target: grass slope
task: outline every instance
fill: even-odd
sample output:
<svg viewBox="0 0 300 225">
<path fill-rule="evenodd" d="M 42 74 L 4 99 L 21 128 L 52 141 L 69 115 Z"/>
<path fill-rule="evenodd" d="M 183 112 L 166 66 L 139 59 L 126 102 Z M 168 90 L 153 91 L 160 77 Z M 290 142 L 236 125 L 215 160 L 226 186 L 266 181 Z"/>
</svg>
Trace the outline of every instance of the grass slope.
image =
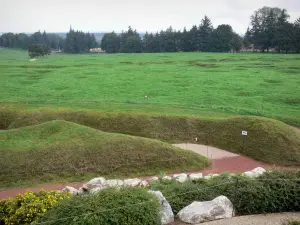
<svg viewBox="0 0 300 225">
<path fill-rule="evenodd" d="M 109 132 L 121 133 L 157 139 L 171 143 L 178 142 L 195 142 L 195 138 L 198 139 L 197 143 L 209 145 L 222 148 L 234 152 L 271 164 L 294 166 L 300 165 L 300 130 L 279 121 L 258 117 L 234 117 L 218 119 L 212 119 L 192 117 L 167 116 L 146 114 L 128 113 L 112 113 L 96 111 L 48 110 L 45 109 L 41 111 L 30 111 L 0 110 L 0 121 L 4 121 L 3 125 L 3 129 L 22 127 L 41 123 L 47 121 L 58 119 L 72 122 L 104 131 Z M 242 130 L 248 131 L 248 136 L 242 136 Z"/>
<path fill-rule="evenodd" d="M 70 177 L 74 175 L 77 180 L 81 177 L 91 175 L 126 176 L 149 175 L 164 172 L 187 170 L 200 170 L 209 165 L 209 160 L 192 152 L 179 149 L 160 141 L 150 139 L 119 134 L 108 133 L 73 123 L 64 121 L 55 120 L 36 125 L 15 129 L 0 132 L 0 178 L 1 182 L 0 186 L 17 185 L 27 184 L 26 182 L 48 182 L 53 181 L 59 178 Z"/>
<path fill-rule="evenodd" d="M 247 53 L 243 54 L 197 53 L 125 54 L 95 54 L 77 55 L 57 54 L 30 62 L 26 52 L 6 49 L 1 49 L 0 54 L 0 80 L 1 84 L 0 103 L 39 104 L 63 105 L 72 108 L 84 107 L 84 109 L 103 108 L 119 111 L 129 110 L 138 112 L 146 107 L 151 111 L 161 113 L 175 109 L 177 115 L 185 115 L 184 110 L 176 110 L 178 108 L 191 110 L 196 115 L 203 111 L 230 113 L 244 115 L 255 115 L 269 117 L 300 126 L 300 76 L 299 55 L 269 54 L 255 54 Z M 143 99 L 148 95 L 148 100 Z"/>
</svg>

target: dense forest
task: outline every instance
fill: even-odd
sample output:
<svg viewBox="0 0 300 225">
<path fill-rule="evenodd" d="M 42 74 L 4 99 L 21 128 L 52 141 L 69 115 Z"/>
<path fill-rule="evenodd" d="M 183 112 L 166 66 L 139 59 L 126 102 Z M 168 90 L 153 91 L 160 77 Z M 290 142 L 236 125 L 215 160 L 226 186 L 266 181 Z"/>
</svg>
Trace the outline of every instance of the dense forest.
<svg viewBox="0 0 300 225">
<path fill-rule="evenodd" d="M 118 34 L 114 32 L 105 33 L 101 41 L 101 48 L 108 53 L 117 53 L 166 52 L 179 52 L 177 51 L 192 52 L 198 51 L 205 52 L 238 52 L 242 50 L 248 50 L 265 52 L 270 50 L 280 52 L 300 52 L 300 16 L 295 22 L 289 22 L 290 17 L 286 9 L 264 7 L 254 12 L 250 19 L 250 24 L 243 38 L 234 32 L 231 26 L 227 24 L 222 24 L 214 28 L 209 17 L 205 16 L 201 21 L 199 25 L 194 25 L 191 29 L 175 30 L 171 27 L 156 33 L 151 33 L 147 32 L 142 38 L 137 31 L 129 27 L 127 31 Z M 30 45 L 37 44 L 41 44 L 46 46 L 51 49 L 60 50 L 69 53 L 82 53 L 87 52 L 91 49 L 99 46 L 93 34 L 76 31 L 70 28 L 65 39 L 55 34 L 47 34 L 44 30 L 43 34 L 39 31 L 31 35 L 23 33 L 5 33 L 0 38 L 0 46 L 14 48 L 19 48 L 28 49 Z"/>
</svg>

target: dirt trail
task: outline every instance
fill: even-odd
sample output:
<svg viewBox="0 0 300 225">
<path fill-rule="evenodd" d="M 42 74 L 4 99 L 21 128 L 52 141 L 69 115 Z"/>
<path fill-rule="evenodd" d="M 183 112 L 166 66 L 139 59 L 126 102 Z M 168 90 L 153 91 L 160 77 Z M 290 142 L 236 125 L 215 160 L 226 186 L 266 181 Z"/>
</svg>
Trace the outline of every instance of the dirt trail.
<svg viewBox="0 0 300 225">
<path fill-rule="evenodd" d="M 191 171 L 186 173 L 189 174 L 195 172 L 201 172 L 205 175 L 212 173 L 216 173 L 218 174 L 226 172 L 236 173 L 240 173 L 251 170 L 257 167 L 272 168 L 272 166 L 256 161 L 247 157 L 242 156 L 223 150 L 208 146 L 203 145 L 191 144 L 187 144 L 177 144 L 173 146 L 175 146 L 191 150 L 206 157 L 208 154 L 211 159 L 211 166 L 200 171 Z M 27 191 L 32 191 L 36 192 L 42 189 L 47 190 L 60 190 L 66 186 L 71 186 L 75 188 L 81 187 L 83 183 L 79 182 L 75 183 L 71 183 L 49 184 L 44 184 L 37 187 L 19 188 L 13 188 L 2 191 L 0 191 L 0 199 L 6 199 L 10 197 L 14 197 L 16 194 L 23 193 Z M 176 173 L 180 173 L 183 171 L 175 171 L 172 175 Z M 143 177 L 143 179 L 147 179 L 149 177 Z"/>
</svg>

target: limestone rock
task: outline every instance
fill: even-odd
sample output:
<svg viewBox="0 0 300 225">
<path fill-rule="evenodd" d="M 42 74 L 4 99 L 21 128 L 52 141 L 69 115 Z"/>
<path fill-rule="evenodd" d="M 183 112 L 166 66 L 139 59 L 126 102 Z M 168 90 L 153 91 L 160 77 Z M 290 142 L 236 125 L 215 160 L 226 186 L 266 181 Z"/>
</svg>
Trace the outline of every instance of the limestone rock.
<svg viewBox="0 0 300 225">
<path fill-rule="evenodd" d="M 106 186 L 106 179 L 102 177 L 96 177 L 98 178 L 94 178 L 87 183 L 86 184 L 86 185 L 89 189 L 97 187 Z"/>
<path fill-rule="evenodd" d="M 173 179 L 169 176 L 164 176 L 160 179 L 165 180 L 170 180 Z"/>
<path fill-rule="evenodd" d="M 256 178 L 265 173 L 266 171 L 264 168 L 258 167 L 256 168 L 251 171 L 247 171 L 243 173 L 244 175 L 249 177 L 252 178 Z"/>
<path fill-rule="evenodd" d="M 199 223 L 209 221 L 226 218 L 230 218 L 235 215 L 234 214 L 233 206 L 231 202 L 227 197 L 223 196 L 219 196 L 211 201 L 199 202 L 196 201 L 182 209 L 178 214 L 178 216 L 183 222 L 195 224 L 195 223 Z"/>
<path fill-rule="evenodd" d="M 174 215 L 172 209 L 170 205 L 163 195 L 160 191 L 155 191 L 149 190 L 148 192 L 154 195 L 158 199 L 160 203 L 160 207 L 161 223 L 163 225 L 168 224 L 174 222 Z"/>
<path fill-rule="evenodd" d="M 188 178 L 187 174 L 183 173 L 181 174 L 174 174 L 173 177 L 176 181 L 180 183 L 184 183 L 187 179 Z"/>
<path fill-rule="evenodd" d="M 73 195 L 78 195 L 79 194 L 79 190 L 77 190 L 77 189 L 70 186 L 66 186 L 66 187 L 62 189 L 62 192 L 69 192 Z"/>
<path fill-rule="evenodd" d="M 115 179 L 111 180 L 107 180 L 106 182 L 106 186 L 111 187 L 119 187 L 123 186 L 123 181 L 122 180 L 118 180 Z"/>
<path fill-rule="evenodd" d="M 194 173 L 189 175 L 190 180 L 197 180 L 203 178 L 203 174 L 201 173 Z"/>
<path fill-rule="evenodd" d="M 124 186 L 127 187 L 135 187 L 139 186 L 139 185 L 142 181 L 141 179 L 135 178 L 133 179 L 128 179 L 124 180 Z"/>
<path fill-rule="evenodd" d="M 148 187 L 149 185 L 147 181 L 145 180 L 144 180 L 140 182 L 139 187 Z"/>
<path fill-rule="evenodd" d="M 92 194 L 97 194 L 98 192 L 107 188 L 106 186 L 101 186 L 103 187 L 96 187 L 89 190 L 89 193 Z"/>
</svg>

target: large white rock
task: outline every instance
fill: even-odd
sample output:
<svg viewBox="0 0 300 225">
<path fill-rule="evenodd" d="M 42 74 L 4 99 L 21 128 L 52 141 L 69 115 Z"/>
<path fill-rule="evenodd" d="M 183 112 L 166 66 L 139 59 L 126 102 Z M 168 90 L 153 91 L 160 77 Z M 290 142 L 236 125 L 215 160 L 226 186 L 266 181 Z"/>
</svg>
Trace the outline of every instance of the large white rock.
<svg viewBox="0 0 300 225">
<path fill-rule="evenodd" d="M 128 179 L 124 180 L 124 186 L 127 187 L 135 187 L 139 186 L 139 185 L 142 181 L 141 179 L 135 178 L 133 179 Z"/>
<path fill-rule="evenodd" d="M 69 192 L 73 195 L 77 195 L 81 193 L 79 193 L 79 189 L 78 191 L 77 189 L 70 186 L 66 186 L 66 187 L 62 189 L 62 192 Z"/>
<path fill-rule="evenodd" d="M 123 181 L 121 180 L 114 179 L 112 180 L 107 180 L 106 182 L 106 186 L 111 187 L 119 187 L 123 186 Z"/>
<path fill-rule="evenodd" d="M 190 180 L 197 180 L 203 178 L 203 174 L 201 173 L 194 173 L 189 175 Z"/>
<path fill-rule="evenodd" d="M 220 219 L 229 218 L 230 218 L 235 215 L 234 214 L 233 206 L 231 202 L 227 197 L 223 196 L 220 196 L 211 201 L 199 202 L 196 201 L 179 211 L 178 216 L 183 222 L 189 223 L 193 224 Z"/>
<path fill-rule="evenodd" d="M 173 179 L 169 176 L 164 176 L 160 179 L 165 180 L 170 180 Z"/>
<path fill-rule="evenodd" d="M 152 194 L 158 198 L 160 203 L 160 207 L 161 223 L 163 225 L 168 224 L 174 222 L 174 215 L 172 209 L 170 205 L 163 195 L 160 191 L 155 191 L 149 190 L 148 192 Z"/>
<path fill-rule="evenodd" d="M 87 187 L 90 188 L 105 186 L 106 186 L 106 179 L 102 177 L 96 177 L 98 178 L 94 178 L 87 183 L 86 184 Z"/>
<path fill-rule="evenodd" d="M 264 168 L 258 167 L 256 168 L 251 171 L 247 171 L 243 173 L 244 175 L 249 177 L 252 178 L 256 178 L 265 173 L 266 171 Z"/>
<path fill-rule="evenodd" d="M 180 183 L 184 183 L 187 179 L 188 178 L 187 174 L 183 173 L 181 174 L 174 174 L 173 177 L 176 181 Z"/>
<path fill-rule="evenodd" d="M 147 181 L 145 180 L 144 180 L 140 182 L 139 187 L 148 187 L 149 185 Z"/>
<path fill-rule="evenodd" d="M 106 186 L 101 186 L 103 187 L 96 187 L 89 190 L 89 193 L 92 194 L 96 194 L 101 191 L 107 188 Z"/>
</svg>

